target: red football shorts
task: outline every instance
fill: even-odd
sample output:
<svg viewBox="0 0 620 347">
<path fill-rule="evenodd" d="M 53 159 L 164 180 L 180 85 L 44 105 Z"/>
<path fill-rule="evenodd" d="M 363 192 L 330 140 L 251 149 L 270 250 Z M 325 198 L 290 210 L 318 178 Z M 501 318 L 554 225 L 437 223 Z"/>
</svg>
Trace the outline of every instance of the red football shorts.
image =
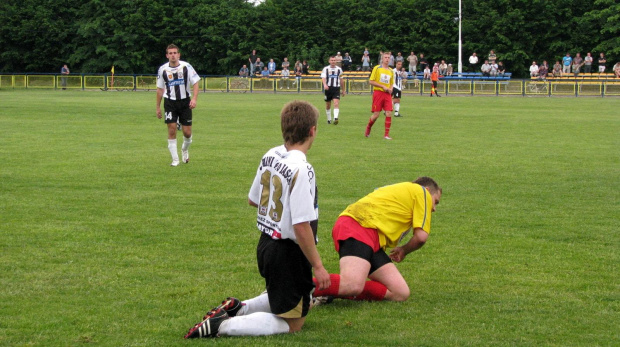
<svg viewBox="0 0 620 347">
<path fill-rule="evenodd" d="M 393 109 L 392 100 L 391 96 L 388 92 L 380 91 L 375 90 L 373 93 L 372 108 L 371 112 L 379 112 L 383 110 L 386 111 L 392 111 Z"/>
<path fill-rule="evenodd" d="M 339 241 L 351 238 L 355 239 L 366 244 L 372 248 L 374 253 L 375 252 L 379 251 L 380 247 L 379 239 L 377 230 L 363 227 L 354 219 L 348 216 L 339 216 L 332 230 L 332 236 L 337 253 L 340 247 Z"/>
</svg>

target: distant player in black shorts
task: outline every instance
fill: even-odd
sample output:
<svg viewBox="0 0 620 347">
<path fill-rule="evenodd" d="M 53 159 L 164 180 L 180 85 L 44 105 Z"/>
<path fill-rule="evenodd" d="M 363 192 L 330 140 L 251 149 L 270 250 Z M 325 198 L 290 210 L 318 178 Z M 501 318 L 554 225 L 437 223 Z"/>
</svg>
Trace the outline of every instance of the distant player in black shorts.
<svg viewBox="0 0 620 347">
<path fill-rule="evenodd" d="M 331 106 L 332 100 L 334 105 L 334 120 L 333 124 L 337 125 L 339 121 L 339 102 L 341 93 L 343 97 L 346 93 L 344 89 L 340 90 L 344 85 L 342 69 L 336 65 L 336 56 L 331 56 L 329 62 L 331 63 L 323 69 L 321 75 L 325 95 L 327 122 L 331 125 Z"/>
<path fill-rule="evenodd" d="M 402 66 L 402 61 L 397 61 L 394 70 L 394 81 L 392 93 L 392 99 L 394 106 L 394 117 L 401 117 L 400 110 L 400 101 L 402 94 L 403 84 L 403 80 L 406 80 L 407 76 L 406 72 Z"/>
<path fill-rule="evenodd" d="M 192 141 L 192 110 L 196 107 L 200 78 L 192 66 L 188 63 L 180 60 L 180 53 L 177 45 L 171 44 L 166 48 L 166 56 L 169 62 L 161 66 L 158 71 L 157 80 L 156 113 L 158 119 L 162 119 L 161 103 L 161 99 L 164 98 L 165 121 L 167 125 L 168 131 L 168 148 L 172 157 L 172 161 L 171 166 L 179 166 L 179 159 L 177 149 L 177 123 L 181 125 L 184 137 L 184 141 L 182 147 L 182 159 L 184 163 L 189 163 L 189 148 Z"/>
</svg>

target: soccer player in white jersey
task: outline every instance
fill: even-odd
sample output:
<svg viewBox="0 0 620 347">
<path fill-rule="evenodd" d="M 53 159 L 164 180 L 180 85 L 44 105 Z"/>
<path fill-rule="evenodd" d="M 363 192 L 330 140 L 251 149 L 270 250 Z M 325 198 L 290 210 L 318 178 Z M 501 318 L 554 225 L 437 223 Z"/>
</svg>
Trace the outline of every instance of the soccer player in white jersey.
<svg viewBox="0 0 620 347">
<path fill-rule="evenodd" d="M 400 101 L 402 94 L 403 84 L 403 80 L 407 78 L 407 73 L 403 70 L 402 65 L 402 61 L 397 61 L 394 70 L 394 81 L 392 93 L 392 99 L 394 107 L 394 117 L 401 117 L 400 111 Z"/>
<path fill-rule="evenodd" d="M 325 96 L 327 121 L 329 125 L 332 119 L 331 114 L 331 105 L 333 100 L 334 110 L 334 120 L 333 124 L 337 126 L 339 119 L 339 102 L 341 93 L 343 97 L 346 94 L 343 88 L 341 91 L 341 86 L 344 86 L 343 75 L 342 69 L 336 65 L 336 56 L 331 56 L 329 60 L 330 64 L 323 68 L 321 75 Z"/>
<path fill-rule="evenodd" d="M 161 66 L 158 71 L 157 80 L 156 113 L 158 119 L 162 119 L 162 114 L 160 105 L 163 96 L 164 100 L 165 121 L 168 129 L 168 148 L 172 157 L 172 161 L 171 166 L 179 166 L 179 159 L 177 149 L 177 121 L 182 127 L 184 137 L 184 141 L 182 147 L 182 159 L 184 163 L 189 163 L 189 148 L 192 141 L 192 110 L 196 107 L 200 78 L 194 69 L 189 63 L 180 60 L 181 55 L 177 46 L 171 43 L 166 50 L 166 56 L 169 62 Z"/>
<path fill-rule="evenodd" d="M 312 292 L 315 288 L 312 277 L 313 268 L 319 289 L 327 289 L 330 285 L 330 277 L 323 265 L 316 246 L 316 231 L 311 224 L 318 219 L 316 196 L 315 172 L 311 164 L 307 162 L 306 155 L 316 136 L 319 111 L 307 101 L 292 101 L 285 105 L 281 113 L 281 123 L 284 145 L 270 149 L 262 158 L 248 196 L 250 205 L 257 207 L 257 227 L 261 234 L 257 249 L 259 273 L 265 278 L 267 291 L 259 296 L 242 302 L 231 296 L 205 315 L 204 320 L 190 329 L 185 338 L 229 336 L 252 336 L 269 335 L 299 331 L 302 327 L 309 309 Z"/>
</svg>

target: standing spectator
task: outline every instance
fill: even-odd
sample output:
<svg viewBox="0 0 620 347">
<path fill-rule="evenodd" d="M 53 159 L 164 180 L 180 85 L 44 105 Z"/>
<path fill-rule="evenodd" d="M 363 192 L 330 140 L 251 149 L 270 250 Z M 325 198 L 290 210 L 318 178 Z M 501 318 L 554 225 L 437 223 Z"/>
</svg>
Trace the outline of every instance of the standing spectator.
<svg viewBox="0 0 620 347">
<path fill-rule="evenodd" d="M 603 52 L 601 52 L 599 57 L 598 59 L 598 63 L 599 73 L 604 73 L 606 68 L 606 60 L 605 56 Z"/>
<path fill-rule="evenodd" d="M 446 60 L 442 60 L 439 66 L 439 74 L 444 76 L 447 75 L 447 70 L 448 66 L 445 61 Z"/>
<path fill-rule="evenodd" d="M 395 58 L 392 53 L 391 51 L 389 52 L 388 52 L 390 56 L 389 63 L 388 61 L 388 66 L 391 68 L 393 68 L 395 63 Z"/>
<path fill-rule="evenodd" d="M 617 62 L 613 67 L 613 71 L 616 78 L 620 78 L 620 62 Z"/>
<path fill-rule="evenodd" d="M 539 72 L 539 68 L 535 61 L 533 61 L 532 64 L 529 69 L 531 78 L 532 77 L 538 77 Z"/>
<path fill-rule="evenodd" d="M 366 46 L 363 53 L 363 54 L 368 55 L 369 55 L 369 50 Z"/>
<path fill-rule="evenodd" d="M 352 66 L 352 58 L 347 51 L 346 53 L 345 51 L 345 55 L 343 58 L 343 71 L 350 71 Z"/>
<path fill-rule="evenodd" d="M 300 85 L 303 72 L 303 68 L 300 62 L 298 60 L 295 65 L 295 71 L 294 71 L 296 79 L 295 82 L 295 84 L 299 86 Z"/>
<path fill-rule="evenodd" d="M 593 58 L 590 52 L 589 51 L 584 59 L 584 72 L 587 73 L 591 73 L 592 64 L 593 62 Z"/>
<path fill-rule="evenodd" d="M 319 111 L 308 102 L 296 100 L 285 105 L 281 113 L 281 127 L 284 144 L 271 149 L 263 156 L 248 195 L 248 203 L 256 208 L 256 224 L 261 234 L 257 247 L 256 256 L 260 275 L 265 278 L 266 293 L 242 302 L 235 298 L 229 297 L 219 306 L 208 312 L 204 320 L 190 329 L 185 338 L 214 338 L 220 336 L 257 336 L 296 332 L 301 330 L 308 312 L 313 290 L 330 288 L 330 276 L 324 267 L 316 245 L 318 239 L 312 225 L 318 218 L 316 181 L 314 168 L 307 160 L 307 155 L 316 137 Z M 313 269 L 316 277 L 316 287 L 312 275 Z"/>
<path fill-rule="evenodd" d="M 417 70 L 418 58 L 414 53 L 412 50 L 410 54 L 407 59 L 407 60 L 409 63 L 409 73 L 415 73 Z"/>
<path fill-rule="evenodd" d="M 382 51 L 380 51 L 380 53 L 378 57 L 378 65 L 381 65 L 382 63 L 384 52 Z"/>
<path fill-rule="evenodd" d="M 162 98 L 164 98 L 165 121 L 168 131 L 168 148 L 172 158 L 171 166 L 179 166 L 179 159 L 177 149 L 177 121 L 181 124 L 184 138 L 182 149 L 182 159 L 184 163 L 189 163 L 189 148 L 192 142 L 192 110 L 196 107 L 199 90 L 199 85 L 200 77 L 190 64 L 180 60 L 181 55 L 177 46 L 173 44 L 169 44 L 166 50 L 166 56 L 170 61 L 160 67 L 157 74 L 156 113 L 158 119 L 162 119 L 162 114 L 160 106 Z"/>
<path fill-rule="evenodd" d="M 342 58 L 341 52 L 337 52 L 337 53 L 335 57 L 336 66 L 342 68 L 342 62 L 343 56 Z"/>
<path fill-rule="evenodd" d="M 239 76 L 242 77 L 248 77 L 249 71 L 245 63 L 239 71 Z"/>
<path fill-rule="evenodd" d="M 538 73 L 539 79 L 544 80 L 546 79 L 548 72 L 548 64 L 546 60 L 544 60 L 542 64 L 539 67 Z"/>
<path fill-rule="evenodd" d="M 61 73 L 62 77 L 61 78 L 61 82 L 62 90 L 66 90 L 67 84 L 67 78 L 66 76 L 70 74 L 70 71 L 67 65 L 65 63 L 61 69 Z"/>
<path fill-rule="evenodd" d="M 289 70 L 290 66 L 290 64 L 287 57 L 284 57 L 283 61 L 281 65 L 282 66 L 282 70 L 287 69 L 285 70 Z"/>
<path fill-rule="evenodd" d="M 389 140 L 393 139 L 389 135 L 391 124 L 391 113 L 393 109 L 391 96 L 392 92 L 392 87 L 394 83 L 394 75 L 393 70 L 389 68 L 389 53 L 384 53 L 381 65 L 377 65 L 373 69 L 368 83 L 373 86 L 372 103 L 371 112 L 373 112 L 366 127 L 365 136 L 369 137 L 372 127 L 382 111 L 385 111 L 385 128 L 384 139 Z"/>
<path fill-rule="evenodd" d="M 495 64 L 496 60 L 496 55 L 494 51 L 495 50 L 491 50 L 488 56 L 488 60 L 491 65 Z"/>
<path fill-rule="evenodd" d="M 420 53 L 419 58 L 420 69 L 423 71 L 425 71 L 428 66 L 429 66 L 428 61 L 424 56 L 424 54 L 422 53 Z"/>
<path fill-rule="evenodd" d="M 256 69 L 255 64 L 258 58 L 256 52 L 256 50 L 252 50 L 252 52 L 248 59 L 250 67 L 250 75 L 253 76 L 254 76 Z"/>
<path fill-rule="evenodd" d="M 365 52 L 361 59 L 362 63 L 362 71 L 370 71 L 370 58 L 368 53 L 366 52 Z"/>
<path fill-rule="evenodd" d="M 475 52 L 473 52 L 473 53 L 469 58 L 469 69 L 472 73 L 473 72 L 477 71 L 478 58 Z"/>
<path fill-rule="evenodd" d="M 499 61 L 497 68 L 498 74 L 500 77 L 504 77 L 506 69 L 505 70 L 505 66 L 502 61 Z"/>
<path fill-rule="evenodd" d="M 407 73 L 403 67 L 402 69 L 403 61 L 397 61 L 395 69 L 393 70 L 394 76 L 394 81 L 392 93 L 392 97 L 394 113 L 394 117 L 401 117 L 400 110 L 400 100 L 402 95 L 403 85 L 403 81 L 407 79 Z"/>
<path fill-rule="evenodd" d="M 310 68 L 308 63 L 307 60 L 303 60 L 302 67 L 302 71 L 304 75 L 308 75 L 309 74 L 309 70 Z"/>
<path fill-rule="evenodd" d="M 265 67 L 264 64 L 259 57 L 257 57 L 254 65 L 255 69 L 254 70 L 256 74 L 261 75 L 264 68 Z"/>
<path fill-rule="evenodd" d="M 275 74 L 276 70 L 276 64 L 273 59 L 270 59 L 270 60 L 267 67 L 268 67 L 269 74 L 271 75 Z"/>
<path fill-rule="evenodd" d="M 582 66 L 584 61 L 582 57 L 581 58 L 580 53 L 576 53 L 576 55 L 572 62 L 573 66 L 573 72 L 575 77 L 577 77 L 580 71 L 581 66 Z"/>
<path fill-rule="evenodd" d="M 399 62 L 403 63 L 404 61 L 404 57 L 403 57 L 401 52 L 398 52 L 396 57 L 395 59 L 395 63 Z"/>
<path fill-rule="evenodd" d="M 485 60 L 484 64 L 481 67 L 481 71 L 483 76 L 488 77 L 490 76 L 491 66 L 488 61 L 489 60 Z"/>
<path fill-rule="evenodd" d="M 571 53 L 567 53 L 565 57 L 564 56 L 562 60 L 563 66 L 563 71 L 562 69 L 563 74 L 570 74 L 570 69 L 572 62 L 572 58 L 570 54 Z"/>
<path fill-rule="evenodd" d="M 434 96 L 433 95 L 433 92 L 437 97 L 441 97 L 440 96 L 437 92 L 438 87 L 439 73 L 438 69 L 433 69 L 433 71 L 431 74 L 431 81 L 432 83 L 430 97 Z"/>
<path fill-rule="evenodd" d="M 553 67 L 553 73 L 552 71 L 553 77 L 561 77 L 562 73 L 562 65 L 559 60 L 557 60 Z"/>
<path fill-rule="evenodd" d="M 452 64 L 448 64 L 447 70 L 446 72 L 446 76 L 452 76 L 453 72 L 453 68 Z"/>
<path fill-rule="evenodd" d="M 334 125 L 337 125 L 339 121 L 339 103 L 341 91 L 341 86 L 344 86 L 343 75 L 343 70 L 336 65 L 336 57 L 332 56 L 329 60 L 330 65 L 323 68 L 321 75 L 322 82 L 324 90 L 324 99 L 326 103 L 326 109 L 327 123 L 331 125 L 331 107 L 332 101 L 334 106 Z M 344 90 L 342 90 L 342 96 L 346 94 Z"/>
</svg>

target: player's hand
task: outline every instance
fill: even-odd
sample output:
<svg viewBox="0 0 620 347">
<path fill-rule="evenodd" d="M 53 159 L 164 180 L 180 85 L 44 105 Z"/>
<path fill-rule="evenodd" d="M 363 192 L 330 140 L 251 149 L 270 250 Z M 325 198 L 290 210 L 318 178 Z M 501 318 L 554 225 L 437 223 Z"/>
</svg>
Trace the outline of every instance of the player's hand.
<svg viewBox="0 0 620 347">
<path fill-rule="evenodd" d="M 394 247 L 396 248 L 392 249 L 389 255 L 390 259 L 395 262 L 400 263 L 406 256 L 405 251 L 400 247 Z"/>
<path fill-rule="evenodd" d="M 316 268 L 314 269 L 315 277 L 318 283 L 320 291 L 329 288 L 331 284 L 330 278 L 329 274 L 324 267 L 320 267 L 322 268 Z"/>
<path fill-rule="evenodd" d="M 324 88 L 324 90 L 329 90 L 329 86 L 325 85 Z"/>
<path fill-rule="evenodd" d="M 197 103 L 196 100 L 192 99 L 191 101 L 190 99 L 189 107 L 190 109 L 194 109 L 195 108 Z"/>
<path fill-rule="evenodd" d="M 160 119 L 162 118 L 162 113 L 160 108 L 157 108 L 156 113 L 157 118 Z"/>
</svg>

